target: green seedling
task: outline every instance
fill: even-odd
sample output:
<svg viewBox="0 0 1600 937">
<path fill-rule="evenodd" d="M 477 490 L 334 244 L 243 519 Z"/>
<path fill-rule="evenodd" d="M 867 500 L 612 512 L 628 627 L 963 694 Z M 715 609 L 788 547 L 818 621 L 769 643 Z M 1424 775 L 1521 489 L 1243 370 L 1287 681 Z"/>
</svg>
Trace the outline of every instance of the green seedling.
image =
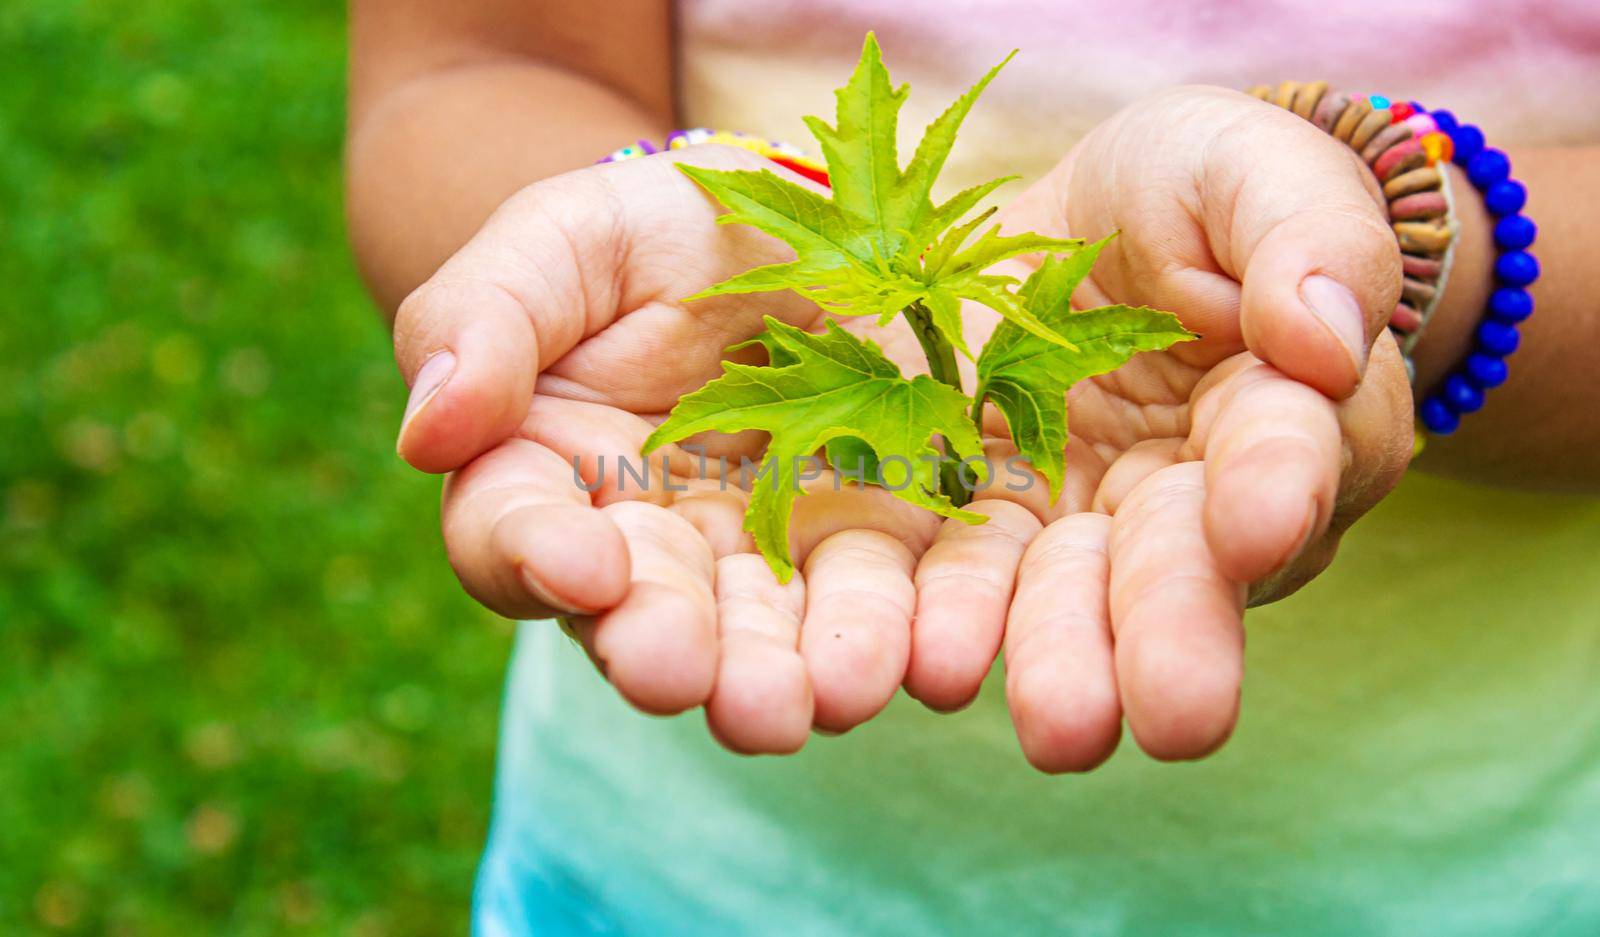
<svg viewBox="0 0 1600 937">
<path fill-rule="evenodd" d="M 793 576 L 788 537 L 789 520 L 808 459 L 821 450 L 833 466 L 851 477 L 875 480 L 899 497 L 945 516 L 981 524 L 984 516 L 964 509 L 972 489 L 989 481 L 982 461 L 981 416 L 990 402 L 1005 416 L 1014 444 L 1057 497 L 1064 480 L 1068 389 L 1078 380 L 1115 370 L 1134 355 L 1194 338 L 1170 312 L 1118 305 L 1076 311 L 1069 299 L 1106 243 L 1025 233 L 1001 234 L 997 224 L 978 234 L 996 210 L 973 211 L 1010 176 L 973 186 L 936 205 L 930 196 L 962 121 L 1005 62 L 992 69 L 928 126 L 908 165 L 901 167 L 896 146 L 897 120 L 909 88 L 893 86 L 871 33 L 852 76 L 838 92 L 835 124 L 806 118 L 827 162 L 832 198 L 769 171 L 726 171 L 686 165 L 679 167 L 728 209 L 718 222 L 750 225 L 791 245 L 796 260 L 750 269 L 689 298 L 790 289 L 814 301 L 832 316 L 874 316 L 882 326 L 904 316 L 927 358 L 930 374 L 906 378 L 878 346 L 825 319 L 823 333 L 806 332 L 767 316 L 766 331 L 755 339 L 768 353 L 765 367 L 724 362 L 723 375 L 683 398 L 645 443 L 644 452 L 698 433 L 765 430 L 772 438 L 753 487 L 744 525 L 781 582 Z M 955 356 L 974 357 L 962 333 L 962 301 L 977 302 L 1002 316 L 977 356 L 977 387 L 967 395 Z M 998 261 L 1031 255 L 1044 257 L 1026 281 L 989 272 Z"/>
</svg>

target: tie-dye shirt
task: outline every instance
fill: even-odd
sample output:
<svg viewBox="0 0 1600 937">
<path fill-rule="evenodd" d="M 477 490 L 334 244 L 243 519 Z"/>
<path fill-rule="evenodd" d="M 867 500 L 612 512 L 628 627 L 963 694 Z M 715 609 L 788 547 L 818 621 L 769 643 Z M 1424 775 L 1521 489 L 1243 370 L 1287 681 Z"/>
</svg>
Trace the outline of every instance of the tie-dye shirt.
<svg viewBox="0 0 1600 937">
<path fill-rule="evenodd" d="M 1105 768 L 1086 776 L 1042 777 L 1021 759 L 996 678 L 966 712 L 939 717 L 900 697 L 877 719 L 840 738 L 816 738 L 795 758 L 740 759 L 719 749 L 695 713 L 662 721 L 630 711 L 550 623 L 524 624 L 509 684 L 494 828 L 480 881 L 476 922 L 482 934 L 573 933 L 1596 934 L 1600 926 L 1600 505 L 1591 500 L 1492 490 L 1414 475 L 1349 535 L 1333 568 L 1292 599 L 1250 614 L 1242 722 L 1218 755 L 1191 765 L 1156 764 L 1127 742 Z M 1247 84 L 1320 76 L 1345 89 L 1385 92 L 1453 109 L 1503 143 L 1600 142 L 1600 3 L 1495 1 L 1154 3 L 1149 0 L 889 2 L 847 0 L 693 0 L 679 9 L 683 103 L 688 121 L 807 142 L 798 115 L 825 112 L 867 29 L 877 30 L 897 78 L 912 81 L 908 133 L 1014 46 L 1022 50 L 974 114 L 950 165 L 952 186 L 1007 172 L 1041 173 L 1089 128 L 1132 99 L 1179 82 Z"/>
</svg>

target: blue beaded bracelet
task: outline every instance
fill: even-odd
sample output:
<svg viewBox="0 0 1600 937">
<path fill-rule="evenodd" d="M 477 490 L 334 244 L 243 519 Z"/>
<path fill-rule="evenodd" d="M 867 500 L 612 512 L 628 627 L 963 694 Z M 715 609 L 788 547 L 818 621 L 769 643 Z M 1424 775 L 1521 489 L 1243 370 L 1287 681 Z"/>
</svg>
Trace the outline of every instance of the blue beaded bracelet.
<svg viewBox="0 0 1600 937">
<path fill-rule="evenodd" d="M 1493 233 L 1497 254 L 1493 267 L 1496 284 L 1475 334 L 1475 347 L 1465 360 L 1448 374 L 1440 387 L 1421 400 L 1418 417 L 1428 432 L 1444 436 L 1456 430 L 1462 416 L 1482 408 L 1486 391 L 1506 382 L 1508 375 L 1506 359 L 1520 344 L 1519 324 L 1533 315 L 1534 302 L 1527 290 L 1541 275 L 1537 259 L 1528 251 L 1537 237 L 1537 225 L 1521 212 L 1526 202 L 1526 188 L 1511 177 L 1512 165 L 1504 152 L 1486 146 L 1483 132 L 1473 124 L 1460 124 L 1450 111 L 1438 110 L 1430 113 L 1439 129 L 1452 138 L 1454 163 L 1463 169 L 1495 221 Z"/>
</svg>

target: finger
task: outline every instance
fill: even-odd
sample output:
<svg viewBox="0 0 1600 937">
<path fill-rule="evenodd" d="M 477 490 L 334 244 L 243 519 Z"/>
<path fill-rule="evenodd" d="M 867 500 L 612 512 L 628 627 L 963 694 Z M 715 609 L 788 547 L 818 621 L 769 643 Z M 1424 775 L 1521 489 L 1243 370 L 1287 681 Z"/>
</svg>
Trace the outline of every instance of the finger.
<svg viewBox="0 0 1600 937">
<path fill-rule="evenodd" d="M 1147 477 L 1162 468 L 1172 465 L 1177 459 L 1181 441 L 1174 439 L 1146 439 L 1134 444 L 1124 452 L 1106 469 L 1094 494 L 1091 510 L 1109 515 L 1114 514 L 1129 492 Z"/>
<path fill-rule="evenodd" d="M 1333 514 L 1343 462 L 1343 443 L 1334 405 L 1324 395 L 1268 366 L 1259 365 L 1240 372 L 1212 393 L 1221 399 L 1216 417 L 1203 426 L 1199 449 L 1205 461 L 1206 491 L 1204 522 L 1208 543 L 1222 573 L 1237 582 L 1253 582 L 1282 569 L 1327 529 Z"/>
<path fill-rule="evenodd" d="M 644 457 L 639 451 L 653 427 L 638 415 L 597 403 L 569 400 L 536 393 L 527 412 L 526 430 L 537 441 L 560 455 L 568 465 L 571 484 L 582 487 L 599 507 L 619 500 L 638 500 L 667 505 L 681 486 L 671 481 L 669 456 L 664 450 Z M 685 470 L 693 470 L 685 459 Z"/>
<path fill-rule="evenodd" d="M 1288 565 L 1252 582 L 1250 601 L 1252 605 L 1276 601 L 1296 591 L 1320 573 L 1332 562 L 1342 533 L 1398 485 L 1414 453 L 1412 397 L 1406 370 L 1392 336 L 1382 334 L 1374 347 L 1372 362 L 1358 392 L 1336 406 L 1344 452 L 1336 497 L 1330 519 Z"/>
<path fill-rule="evenodd" d="M 1241 284 L 1241 327 L 1246 344 L 1259 358 L 1330 396 L 1341 399 L 1353 393 L 1366 368 L 1371 344 L 1396 308 L 1402 280 L 1398 247 L 1373 176 L 1356 155 L 1334 143 L 1309 123 L 1263 104 L 1259 124 L 1248 132 L 1220 137 L 1208 161 L 1233 212 L 1226 222 L 1226 246 L 1221 250 Z"/>
<path fill-rule="evenodd" d="M 845 731 L 877 714 L 889 701 L 904 679 L 909 651 L 911 617 L 917 600 L 912 578 L 914 559 L 909 549 L 897 539 L 875 530 L 844 530 L 823 540 L 807 557 L 804 569 L 807 597 L 800 644 L 815 694 L 815 725 L 832 733 Z"/>
<path fill-rule="evenodd" d="M 1088 168 L 1110 156 L 1078 147 L 998 214 L 1006 232 L 1036 231 L 1047 235 L 1102 237 L 1120 228 L 1123 232 L 1102 251 L 1093 270 L 1075 289 L 1072 298 L 1074 308 L 1089 308 L 1121 302 L 1174 310 L 1186 326 L 1200 335 L 1202 340 L 1175 346 L 1167 352 L 1182 362 L 1203 368 L 1213 365 L 1223 350 L 1239 342 L 1239 285 L 1236 278 L 1218 269 L 1212 255 L 1215 238 L 1191 221 L 1202 212 L 1196 194 L 1187 203 L 1162 185 L 1115 188 L 1104 186 L 1104 174 Z M 1075 172 L 1081 162 L 1086 171 Z"/>
<path fill-rule="evenodd" d="M 1203 530 L 1204 466 L 1190 461 L 1157 471 L 1131 492 L 1114 518 L 1110 540 L 1110 611 L 1114 631 L 1116 674 L 1127 723 L 1141 746 L 1154 757 L 1165 760 L 1201 757 L 1219 747 L 1231 732 L 1237 717 L 1243 662 L 1243 586 L 1224 577 L 1212 555 Z"/>
<path fill-rule="evenodd" d="M 581 489 L 572 484 L 572 468 L 548 448 L 524 439 L 512 439 L 481 456 L 447 480 L 441 505 L 441 525 L 449 560 L 467 591 L 490 609 L 512 618 L 527 619 L 574 612 L 599 612 L 620 602 L 628 589 L 630 563 L 627 545 L 613 521 L 592 507 Z"/>
<path fill-rule="evenodd" d="M 1007 620 L 1005 642 L 1006 694 L 1014 726 L 1025 756 L 1037 769 L 1048 772 L 1085 771 L 1102 763 L 1115 750 L 1121 735 L 1121 710 L 1114 667 L 1107 597 L 1109 566 L 1106 544 L 1112 520 L 1104 515 L 1083 513 L 1066 517 L 1047 526 L 1030 544 L 1020 566 L 1016 591 Z"/>
<path fill-rule="evenodd" d="M 573 628 L 607 678 L 625 699 L 649 714 L 671 714 L 703 704 L 711 695 L 717 668 L 716 603 L 713 590 L 714 562 L 709 547 L 689 522 L 665 508 L 642 502 L 618 502 L 600 510 L 622 531 L 632 563 L 628 593 L 618 606 L 597 616 L 574 619 Z"/>
<path fill-rule="evenodd" d="M 1027 509 L 1005 501 L 985 500 L 969 503 L 967 509 L 991 518 L 977 526 L 955 518 L 946 519 L 931 547 L 922 557 L 915 570 L 916 602 L 905 688 L 909 694 L 934 710 L 949 711 L 968 704 L 976 695 L 999 650 L 1018 565 L 1027 546 L 1042 526 Z"/>
<path fill-rule="evenodd" d="M 800 750 L 810 733 L 813 719 L 813 698 L 805 663 L 798 650 L 801 617 L 805 607 L 804 577 L 796 575 L 786 584 L 780 584 L 762 557 L 751 552 L 724 556 L 716 562 L 716 593 L 721 651 L 713 693 L 707 705 L 707 720 L 712 732 L 725 746 L 739 753 L 788 753 Z"/>
<path fill-rule="evenodd" d="M 693 483 L 691 490 L 676 497 L 671 506 L 672 510 L 689 520 L 707 542 L 718 559 L 731 555 L 755 553 L 757 549 L 753 536 L 743 527 L 748 497 L 740 490 Z"/>
<path fill-rule="evenodd" d="M 457 468 L 512 433 L 525 415 L 534 384 L 537 362 L 536 338 L 526 310 L 511 293 L 485 282 L 453 282 L 436 279 L 414 293 L 401 306 L 395 322 L 394 339 L 396 357 L 410 390 L 396 446 L 401 457 L 422 471 L 441 472 Z"/>
<path fill-rule="evenodd" d="M 1341 478 L 1339 495 L 1332 526 L 1338 532 L 1372 508 L 1400 482 L 1415 453 L 1413 397 L 1404 360 L 1392 335 L 1383 334 L 1375 344 L 1367 378 L 1354 396 L 1340 403 L 1337 410 L 1342 435 L 1350 452 Z"/>
<path fill-rule="evenodd" d="M 1052 493 L 1049 483 L 1019 452 L 996 408 L 986 409 L 986 432 L 997 433 L 984 439 L 984 454 L 992 469 L 988 483 L 976 493 L 980 498 L 1011 502 L 1025 508 L 1044 524 L 1088 508 L 1108 464 L 1091 444 L 1078 437 L 1069 437 L 1065 449 L 1065 472 L 1060 489 Z"/>
<path fill-rule="evenodd" d="M 859 530 L 881 533 L 905 545 L 915 555 L 920 555 L 932 542 L 940 527 L 940 517 L 879 487 L 857 487 L 852 484 L 844 484 L 832 471 L 824 470 L 822 476 L 806 485 L 806 495 L 796 501 L 790 523 L 790 539 L 793 555 L 800 560 L 810 555 L 819 545 L 840 532 Z"/>
</svg>

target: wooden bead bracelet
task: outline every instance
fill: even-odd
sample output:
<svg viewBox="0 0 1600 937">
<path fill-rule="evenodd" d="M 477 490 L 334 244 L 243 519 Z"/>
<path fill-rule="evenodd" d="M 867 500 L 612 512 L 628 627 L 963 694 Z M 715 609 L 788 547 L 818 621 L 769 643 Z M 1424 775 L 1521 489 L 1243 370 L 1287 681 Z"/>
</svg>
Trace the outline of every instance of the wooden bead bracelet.
<svg viewBox="0 0 1600 937">
<path fill-rule="evenodd" d="M 1455 162 L 1482 196 L 1489 214 L 1496 219 L 1493 235 L 1497 253 L 1494 269 L 1495 287 L 1475 331 L 1473 352 L 1418 404 L 1418 422 L 1429 432 L 1443 436 L 1456 430 L 1462 416 L 1483 407 L 1487 390 L 1505 383 L 1509 374 L 1505 359 L 1520 345 L 1519 325 L 1531 315 L 1535 305 L 1527 289 L 1541 274 L 1537 260 L 1529 250 L 1537 235 L 1537 226 L 1521 212 L 1526 202 L 1526 188 L 1511 176 L 1511 162 L 1504 152 L 1487 146 L 1481 129 L 1459 122 L 1449 110 L 1429 111 L 1416 102 L 1392 102 L 1383 96 L 1350 94 L 1330 90 L 1326 82 L 1285 82 L 1274 88 L 1263 85 L 1252 88 L 1250 94 L 1296 113 L 1351 147 L 1375 173 L 1387 201 L 1390 220 L 1402 252 L 1403 271 L 1402 298 L 1390 319 L 1413 383 L 1416 375 L 1411 355 L 1446 287 L 1457 230 L 1446 163 Z"/>
<path fill-rule="evenodd" d="M 1401 296 L 1388 325 L 1397 337 L 1411 379 L 1416 380 L 1411 355 L 1444 291 L 1452 261 L 1456 230 L 1451 189 L 1443 165 L 1452 159 L 1454 148 L 1450 135 L 1440 129 L 1432 116 L 1417 106 L 1376 96 L 1348 94 L 1330 89 L 1326 82 L 1284 82 L 1274 88 L 1263 85 L 1251 89 L 1251 95 L 1290 110 L 1351 147 L 1376 175 L 1388 204 L 1389 218 L 1401 250 L 1404 277 Z"/>
</svg>

